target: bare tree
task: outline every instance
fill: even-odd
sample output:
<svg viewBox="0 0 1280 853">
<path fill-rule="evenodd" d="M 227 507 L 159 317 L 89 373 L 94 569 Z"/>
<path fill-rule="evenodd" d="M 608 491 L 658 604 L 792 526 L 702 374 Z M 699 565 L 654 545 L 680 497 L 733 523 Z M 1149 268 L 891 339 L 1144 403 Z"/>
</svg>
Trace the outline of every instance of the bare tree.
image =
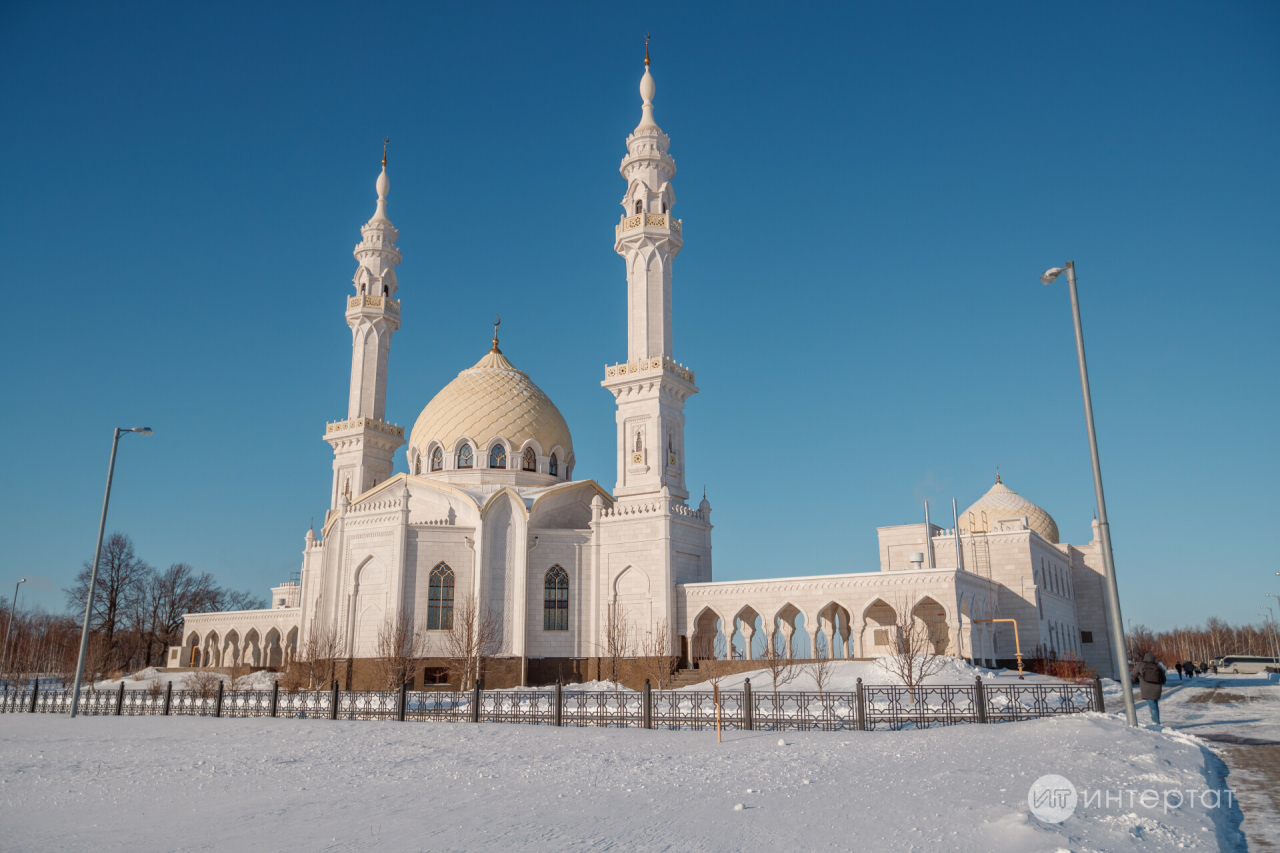
<svg viewBox="0 0 1280 853">
<path fill-rule="evenodd" d="M 671 639 L 668 619 L 662 618 L 641 642 L 641 664 L 648 679 L 661 690 L 664 681 L 669 681 L 679 665 L 680 657 L 673 651 L 674 647 Z"/>
<path fill-rule="evenodd" d="M 886 670 L 900 679 L 907 688 L 911 703 L 915 701 L 918 688 L 928 678 L 941 672 L 947 659 L 937 651 L 939 643 L 934 635 L 933 623 L 928 623 L 915 617 L 906 598 L 899 598 L 895 604 L 896 622 L 892 629 L 892 652 L 880 658 L 880 663 Z"/>
<path fill-rule="evenodd" d="M 117 642 L 116 635 L 125 625 L 126 618 L 143 591 L 146 578 L 151 571 L 150 567 L 136 555 L 132 541 L 127 535 L 115 531 L 104 541 L 96 577 L 93 606 L 91 616 L 91 628 L 101 632 L 106 642 L 108 653 L 114 655 L 110 663 L 115 663 Z M 87 560 L 71 587 L 64 590 L 70 610 L 83 612 L 88 598 L 89 584 L 92 567 Z"/>
<path fill-rule="evenodd" d="M 773 691 L 776 695 L 780 687 L 784 686 L 794 680 L 798 673 L 798 667 L 788 658 L 783 650 L 779 650 L 777 640 L 777 632 L 770 636 L 766 636 L 765 648 L 761 660 L 771 679 Z"/>
<path fill-rule="evenodd" d="M 729 666 L 725 651 L 726 642 L 722 634 L 718 630 L 714 636 L 698 636 L 694 645 L 694 656 L 697 669 L 714 685 L 719 685 L 729 673 Z"/>
<path fill-rule="evenodd" d="M 197 698 L 204 699 L 211 698 L 216 695 L 219 685 L 223 681 L 219 674 L 206 670 L 191 673 L 186 676 L 183 683 L 184 689 L 192 691 L 196 694 Z"/>
<path fill-rule="evenodd" d="M 308 687 L 328 688 L 334 679 L 336 662 L 339 651 L 339 640 L 336 630 L 331 626 L 319 626 L 313 622 L 298 656 L 297 673 L 289 678 L 290 685 L 299 685 L 304 679 Z"/>
<path fill-rule="evenodd" d="M 629 668 L 628 660 L 634 656 L 634 639 L 631 625 L 620 605 L 616 601 L 609 606 L 604 627 L 601 661 L 606 679 L 614 684 L 616 689 L 625 674 L 624 670 Z"/>
<path fill-rule="evenodd" d="M 502 626 L 501 618 L 489 607 L 481 604 L 473 593 L 467 592 L 454 602 L 451 625 L 443 626 L 446 631 L 445 637 L 449 660 L 450 680 L 458 690 L 467 690 L 479 681 L 490 659 L 496 655 L 501 648 Z"/>
<path fill-rule="evenodd" d="M 835 670 L 835 661 L 830 657 L 815 657 L 803 667 L 803 671 L 814 681 L 820 695 L 824 693 L 826 687 L 832 680 Z"/>
<path fill-rule="evenodd" d="M 426 641 L 424 633 L 417 630 L 412 617 L 402 609 L 395 613 L 388 613 L 379 629 L 376 648 L 376 666 L 379 678 L 388 689 L 396 689 L 411 680 L 418 663 L 424 656 Z"/>
</svg>

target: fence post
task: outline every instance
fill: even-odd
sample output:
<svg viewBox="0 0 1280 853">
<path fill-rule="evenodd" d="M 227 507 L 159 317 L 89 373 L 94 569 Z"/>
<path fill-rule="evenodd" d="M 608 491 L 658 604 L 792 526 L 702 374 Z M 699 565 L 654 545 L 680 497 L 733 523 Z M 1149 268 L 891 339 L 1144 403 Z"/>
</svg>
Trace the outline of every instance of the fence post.
<svg viewBox="0 0 1280 853">
<path fill-rule="evenodd" d="M 744 680 L 744 695 L 743 699 L 744 705 L 743 713 L 744 729 L 750 731 L 754 729 L 754 709 L 752 693 L 749 677 Z"/>
<path fill-rule="evenodd" d="M 39 679 L 38 676 L 34 679 L 32 693 L 30 708 L 30 713 L 35 713 L 39 688 Z"/>
<path fill-rule="evenodd" d="M 1095 674 L 1094 679 L 1094 689 L 1096 709 L 1098 713 L 1105 713 L 1105 706 L 1102 686 L 1100 677 Z"/>
<path fill-rule="evenodd" d="M 337 720 L 339 700 L 339 691 L 338 680 L 335 678 L 333 682 L 331 694 L 331 699 L 330 720 Z"/>
<path fill-rule="evenodd" d="M 977 718 L 977 722 L 984 725 L 988 722 L 986 710 L 985 692 L 981 676 L 975 677 L 974 692 L 974 700 Z"/>
<path fill-rule="evenodd" d="M 167 684 L 163 708 L 163 715 L 166 716 L 170 715 L 173 684 L 171 679 Z"/>
<path fill-rule="evenodd" d="M 115 715 L 117 716 L 121 715 L 124 701 L 125 687 L 123 675 L 117 697 L 117 704 L 115 710 Z M 32 710 L 34 711 L 34 702 Z"/>
<path fill-rule="evenodd" d="M 555 686 L 554 700 L 555 704 L 553 717 L 555 726 L 560 728 L 563 724 L 562 716 L 563 702 L 563 689 L 561 681 L 558 679 Z"/>
<path fill-rule="evenodd" d="M 215 718 L 221 717 L 221 711 L 223 702 L 224 686 L 224 682 L 220 680 L 219 681 L 218 689 L 215 706 Z"/>
<path fill-rule="evenodd" d="M 406 715 L 407 693 L 407 681 L 402 680 L 399 693 L 397 715 L 397 720 L 402 722 L 405 721 Z"/>
<path fill-rule="evenodd" d="M 270 706 L 270 717 L 275 718 L 277 715 L 278 704 L 279 684 L 278 680 L 273 681 L 272 696 Z"/>
<path fill-rule="evenodd" d="M 645 681 L 643 695 L 644 706 L 642 718 L 644 729 L 652 729 L 652 699 L 650 679 L 646 678 Z"/>
<path fill-rule="evenodd" d="M 856 711 L 857 727 L 859 731 L 867 731 L 866 710 L 863 684 L 860 676 L 856 683 Z"/>
<path fill-rule="evenodd" d="M 473 688 L 473 692 L 471 712 L 471 722 L 476 723 L 480 723 L 480 713 L 481 691 L 479 679 L 477 678 Z"/>
</svg>

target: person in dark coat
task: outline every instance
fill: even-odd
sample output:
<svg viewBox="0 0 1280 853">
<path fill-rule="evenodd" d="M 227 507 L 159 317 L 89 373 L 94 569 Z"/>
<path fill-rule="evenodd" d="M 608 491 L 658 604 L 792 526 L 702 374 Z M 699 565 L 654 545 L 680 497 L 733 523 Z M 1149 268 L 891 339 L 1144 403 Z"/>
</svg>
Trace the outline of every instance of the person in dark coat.
<svg viewBox="0 0 1280 853">
<path fill-rule="evenodd" d="M 1194 664 L 1190 661 L 1184 662 L 1184 669 L 1192 679 L 1195 675 L 1195 669 Z"/>
<path fill-rule="evenodd" d="M 1176 670 L 1180 681 L 1182 680 L 1183 672 L 1184 668 L 1183 663 L 1179 661 L 1176 664 Z"/>
<path fill-rule="evenodd" d="M 1152 653 L 1147 653 L 1135 671 L 1134 678 L 1140 684 L 1140 698 L 1149 702 L 1152 720 L 1157 725 L 1161 725 L 1158 702 L 1162 694 L 1162 687 L 1167 681 L 1164 669 L 1157 663 Z"/>
</svg>

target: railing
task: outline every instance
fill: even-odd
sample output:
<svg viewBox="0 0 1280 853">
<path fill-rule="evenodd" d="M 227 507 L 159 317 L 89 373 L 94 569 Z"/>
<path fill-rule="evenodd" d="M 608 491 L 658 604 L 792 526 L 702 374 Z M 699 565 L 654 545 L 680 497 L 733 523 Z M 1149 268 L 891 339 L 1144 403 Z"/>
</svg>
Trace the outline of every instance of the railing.
<svg viewBox="0 0 1280 853">
<path fill-rule="evenodd" d="M 326 427 L 326 434 L 357 428 L 369 428 L 397 437 L 403 438 L 404 432 L 403 427 L 387 423 L 377 419 L 360 417 L 336 422 L 327 422 Z"/>
<path fill-rule="evenodd" d="M 357 296 L 348 297 L 347 304 L 348 310 L 363 307 L 370 307 L 379 308 L 383 307 L 385 301 L 385 306 L 390 313 L 400 313 L 400 302 L 387 297 L 372 295 Z"/>
<path fill-rule="evenodd" d="M 641 213 L 628 216 L 623 216 L 619 224 L 615 228 L 615 232 L 619 235 L 623 232 L 632 230 L 641 226 L 650 227 L 668 228 L 676 234 L 682 234 L 682 220 L 676 219 L 668 214 Z"/>
<path fill-rule="evenodd" d="M 716 727 L 717 711 L 713 692 L 688 690 L 582 691 L 560 687 L 493 691 L 380 691 L 290 690 L 216 691 L 173 690 L 171 684 L 164 692 L 115 690 L 82 692 L 78 713 L 89 715 L 165 715 L 508 723 L 699 730 Z M 855 690 L 818 692 L 754 690 L 748 680 L 742 690 L 720 691 L 719 721 L 722 728 L 771 731 L 798 730 L 850 731 L 1016 721 L 1105 710 L 1100 680 L 1085 684 L 984 684 L 980 678 L 970 685 L 927 685 L 910 690 L 903 686 L 863 685 L 859 678 Z M 5 690 L 0 695 L 0 713 L 67 713 L 70 705 L 69 690 Z"/>
</svg>

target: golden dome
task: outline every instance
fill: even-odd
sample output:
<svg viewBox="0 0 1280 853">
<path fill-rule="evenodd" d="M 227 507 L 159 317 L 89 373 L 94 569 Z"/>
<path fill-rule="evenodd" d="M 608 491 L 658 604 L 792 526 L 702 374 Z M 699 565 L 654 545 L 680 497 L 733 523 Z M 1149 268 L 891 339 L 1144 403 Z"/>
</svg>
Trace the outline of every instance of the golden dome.
<svg viewBox="0 0 1280 853">
<path fill-rule="evenodd" d="M 979 533 L 989 531 L 997 519 L 1025 516 L 1031 529 L 1037 532 L 1047 541 L 1054 544 L 1059 543 L 1059 532 L 1055 521 L 1046 511 L 1005 486 L 997 474 L 997 481 L 987 493 L 960 515 L 961 533 Z"/>
<path fill-rule="evenodd" d="M 496 437 L 505 438 L 512 454 L 518 454 L 527 440 L 534 439 L 539 445 L 541 454 L 548 455 L 559 446 L 561 473 L 572 451 L 572 438 L 564 418 L 549 397 L 523 372 L 516 369 L 497 347 L 495 338 L 495 347 L 471 368 L 463 371 L 434 397 L 420 414 L 411 432 L 409 444 L 425 457 L 432 442 L 439 442 L 446 455 L 454 451 L 456 442 L 465 436 L 475 443 L 473 450 L 478 458 L 487 451 L 489 442 Z"/>
</svg>

